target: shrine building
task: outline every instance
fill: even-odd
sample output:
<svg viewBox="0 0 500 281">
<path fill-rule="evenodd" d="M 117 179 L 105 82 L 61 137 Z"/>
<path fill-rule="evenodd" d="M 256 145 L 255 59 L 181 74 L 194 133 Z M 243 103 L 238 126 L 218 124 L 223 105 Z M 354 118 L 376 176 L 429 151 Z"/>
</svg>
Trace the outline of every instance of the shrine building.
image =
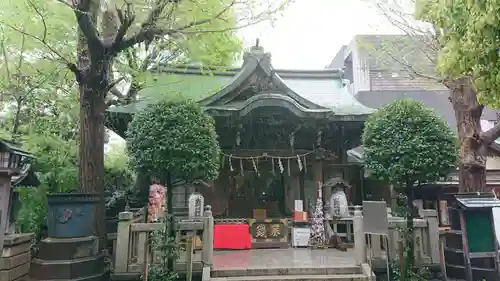
<svg viewBox="0 0 500 281">
<path fill-rule="evenodd" d="M 219 177 L 211 183 L 211 187 L 202 187 L 198 190 L 204 195 L 205 204 L 211 205 L 214 217 L 223 219 L 256 218 L 286 219 L 291 217 L 297 200 L 302 200 L 304 211 L 308 211 L 315 203 L 318 185 L 330 179 L 335 179 L 344 187 L 350 204 L 360 204 L 362 200 L 364 171 L 361 163 L 349 161 L 349 151 L 361 145 L 361 137 L 365 120 L 374 110 L 359 103 L 347 90 L 342 70 L 284 70 L 274 69 L 270 54 L 257 44 L 244 54 L 243 62 L 240 68 L 204 68 L 189 66 L 173 68 L 164 67 L 154 70 L 155 78 L 153 85 L 140 92 L 141 100 L 128 106 L 114 107 L 108 110 L 107 127 L 124 137 L 127 124 L 135 113 L 160 99 L 162 94 L 167 93 L 174 99 L 177 95 L 198 101 L 207 114 L 214 118 L 222 152 Z M 174 202 L 184 205 L 191 190 L 187 188 L 174 188 Z M 322 196 L 328 207 L 332 186 L 323 187 Z"/>
</svg>

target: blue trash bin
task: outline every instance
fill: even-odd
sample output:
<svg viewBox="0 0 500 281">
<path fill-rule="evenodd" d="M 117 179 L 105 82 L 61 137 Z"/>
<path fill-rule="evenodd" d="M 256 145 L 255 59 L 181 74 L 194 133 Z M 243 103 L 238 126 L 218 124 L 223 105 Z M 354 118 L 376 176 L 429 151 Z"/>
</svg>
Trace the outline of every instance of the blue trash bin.
<svg viewBox="0 0 500 281">
<path fill-rule="evenodd" d="M 96 206 L 99 202 L 99 196 L 96 194 L 70 193 L 61 193 L 57 194 L 48 195 L 48 236 L 54 238 L 70 238 L 90 236 L 95 235 L 93 232 L 94 226 L 94 219 Z"/>
</svg>

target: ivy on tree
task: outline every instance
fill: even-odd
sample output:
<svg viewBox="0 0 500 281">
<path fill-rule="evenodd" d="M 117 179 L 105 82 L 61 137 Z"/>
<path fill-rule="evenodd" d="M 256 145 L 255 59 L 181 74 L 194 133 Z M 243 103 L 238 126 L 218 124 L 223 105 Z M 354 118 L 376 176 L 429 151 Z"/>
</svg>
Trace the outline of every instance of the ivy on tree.
<svg viewBox="0 0 500 281">
<path fill-rule="evenodd" d="M 406 249 L 410 254 L 405 254 L 405 264 L 409 266 L 413 265 L 413 218 L 417 215 L 413 203 L 413 196 L 415 188 L 419 188 L 422 183 L 433 182 L 448 174 L 457 164 L 457 139 L 446 123 L 430 109 L 425 107 L 421 102 L 409 100 L 399 100 L 375 112 L 366 122 L 363 137 L 363 143 L 365 151 L 365 165 L 371 176 L 399 187 L 406 196 L 408 210 L 406 214 L 407 226 Z"/>
</svg>

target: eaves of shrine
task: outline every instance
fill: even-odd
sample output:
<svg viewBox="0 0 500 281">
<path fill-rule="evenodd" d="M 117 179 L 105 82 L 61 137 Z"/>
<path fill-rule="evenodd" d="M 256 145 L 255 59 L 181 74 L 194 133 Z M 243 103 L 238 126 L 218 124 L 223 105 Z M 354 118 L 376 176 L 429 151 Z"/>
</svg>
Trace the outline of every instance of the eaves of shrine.
<svg viewBox="0 0 500 281">
<path fill-rule="evenodd" d="M 359 103 L 345 88 L 342 70 L 278 70 L 273 68 L 271 61 L 271 54 L 265 53 L 261 46 L 253 46 L 250 51 L 244 54 L 244 61 L 241 68 L 203 68 L 191 66 L 185 66 L 173 68 L 160 67 L 152 71 L 154 77 L 149 86 L 142 90 L 139 94 L 140 99 L 135 103 L 123 106 L 108 108 L 106 125 L 123 137 L 127 124 L 131 119 L 133 114 L 140 111 L 161 99 L 188 99 L 197 101 L 208 114 L 215 117 L 244 117 L 259 107 L 284 107 L 299 118 L 324 119 L 342 122 L 364 122 L 374 110 Z"/>
</svg>

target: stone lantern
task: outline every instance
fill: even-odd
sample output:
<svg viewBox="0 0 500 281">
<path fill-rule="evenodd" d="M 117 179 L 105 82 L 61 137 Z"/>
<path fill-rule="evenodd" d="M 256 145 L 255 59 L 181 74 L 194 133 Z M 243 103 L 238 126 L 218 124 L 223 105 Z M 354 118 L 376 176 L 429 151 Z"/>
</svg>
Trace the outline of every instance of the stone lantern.
<svg viewBox="0 0 500 281">
<path fill-rule="evenodd" d="M 22 149 L 7 141 L 0 139 L 0 252 L 2 252 L 6 233 L 8 228 L 12 201 L 12 193 L 11 178 L 20 174 L 24 167 L 26 166 L 29 159 L 33 158 L 32 155 L 22 150 Z"/>
</svg>

